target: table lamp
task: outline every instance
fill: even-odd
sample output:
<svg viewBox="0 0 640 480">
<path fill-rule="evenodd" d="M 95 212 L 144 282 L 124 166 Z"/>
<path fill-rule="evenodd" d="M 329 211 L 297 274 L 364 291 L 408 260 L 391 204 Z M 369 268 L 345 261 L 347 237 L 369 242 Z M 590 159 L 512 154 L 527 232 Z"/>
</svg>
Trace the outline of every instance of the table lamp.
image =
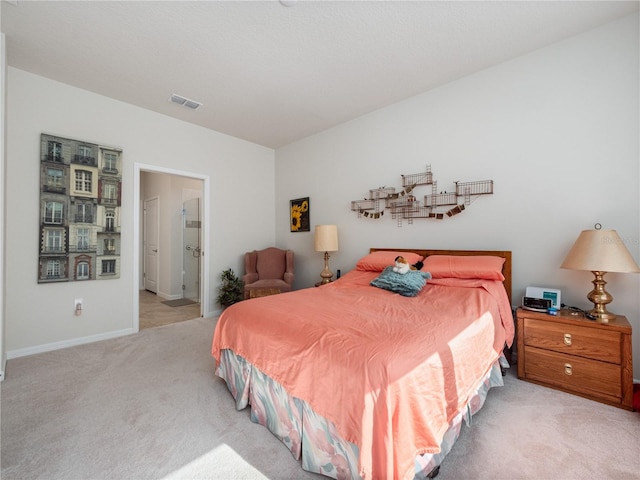
<svg viewBox="0 0 640 480">
<path fill-rule="evenodd" d="M 562 263 L 561 268 L 591 271 L 595 277 L 592 282 L 594 286 L 593 290 L 586 297 L 593 303 L 594 308 L 587 313 L 588 317 L 604 323 L 615 321 L 616 315 L 607 311 L 606 306 L 614 299 L 604 288 L 606 284 L 603 276 L 608 272 L 631 273 L 640 273 L 640 269 L 621 239 L 615 230 L 602 230 L 600 224 L 596 224 L 595 229 L 582 231 Z"/>
<path fill-rule="evenodd" d="M 331 282 L 333 274 L 329 268 L 328 263 L 330 257 L 328 252 L 338 251 L 338 233 L 336 225 L 315 225 L 315 251 L 324 252 L 324 268 L 320 275 L 323 279 L 317 285 L 323 285 Z"/>
</svg>

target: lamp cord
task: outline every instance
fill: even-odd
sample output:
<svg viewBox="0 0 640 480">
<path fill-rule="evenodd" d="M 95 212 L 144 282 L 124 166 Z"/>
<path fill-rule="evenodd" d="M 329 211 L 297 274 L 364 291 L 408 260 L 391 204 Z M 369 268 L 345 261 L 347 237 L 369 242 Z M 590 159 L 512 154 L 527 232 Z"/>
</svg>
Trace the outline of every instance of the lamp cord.
<svg viewBox="0 0 640 480">
<path fill-rule="evenodd" d="M 582 309 L 574 306 L 570 306 L 563 303 L 561 304 L 561 308 L 565 308 L 572 311 L 577 311 L 583 313 L 585 313 L 586 312 Z"/>
<path fill-rule="evenodd" d="M 586 311 L 578 307 L 572 306 L 567 305 L 562 303 L 560 308 L 565 308 L 570 311 L 579 312 L 583 314 L 587 318 L 594 320 L 597 318 Z"/>
</svg>

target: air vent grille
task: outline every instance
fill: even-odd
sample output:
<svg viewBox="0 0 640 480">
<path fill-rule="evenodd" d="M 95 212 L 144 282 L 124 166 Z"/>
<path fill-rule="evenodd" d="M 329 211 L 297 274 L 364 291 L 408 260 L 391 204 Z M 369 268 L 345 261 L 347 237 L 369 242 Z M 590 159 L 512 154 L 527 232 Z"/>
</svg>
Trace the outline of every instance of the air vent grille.
<svg viewBox="0 0 640 480">
<path fill-rule="evenodd" d="M 194 110 L 199 108 L 202 104 L 200 103 L 177 94 L 172 94 L 169 101 L 183 106 Z"/>
<path fill-rule="evenodd" d="M 191 100 L 187 100 L 184 104 L 184 106 L 188 108 L 195 109 L 199 108 L 202 105 L 199 103 Z"/>
<path fill-rule="evenodd" d="M 178 95 L 174 94 L 172 94 L 170 98 L 170 101 L 181 105 L 185 105 L 184 104 L 187 100 L 187 99 Z"/>
</svg>

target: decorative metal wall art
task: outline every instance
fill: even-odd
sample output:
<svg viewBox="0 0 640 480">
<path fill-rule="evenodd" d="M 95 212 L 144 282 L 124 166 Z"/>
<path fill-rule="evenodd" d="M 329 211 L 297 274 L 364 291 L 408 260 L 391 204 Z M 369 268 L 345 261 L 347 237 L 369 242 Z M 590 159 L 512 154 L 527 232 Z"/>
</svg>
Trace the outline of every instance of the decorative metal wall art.
<svg viewBox="0 0 640 480">
<path fill-rule="evenodd" d="M 38 283 L 47 283 L 120 278 L 122 150 L 81 141 L 42 134 L 40 144 L 40 200 L 39 223 L 40 229 Z"/>
<path fill-rule="evenodd" d="M 430 165 L 427 165 L 426 170 L 420 173 L 401 175 L 402 183 L 402 188 L 398 193 L 394 187 L 385 186 L 370 190 L 368 198 L 351 202 L 351 210 L 357 212 L 359 218 L 379 219 L 384 215 L 386 208 L 390 211 L 392 218 L 397 220 L 397 226 L 402 226 L 403 220 L 407 220 L 410 225 L 415 218 L 428 218 L 441 220 L 447 217 L 451 217 L 464 211 L 478 195 L 493 194 L 493 180 L 462 182 L 458 181 L 454 182 L 453 191 L 442 190 L 438 191 L 437 182 L 433 178 Z M 430 193 L 423 196 L 425 204 L 421 205 L 415 194 L 416 188 L 423 186 L 430 187 Z"/>
</svg>

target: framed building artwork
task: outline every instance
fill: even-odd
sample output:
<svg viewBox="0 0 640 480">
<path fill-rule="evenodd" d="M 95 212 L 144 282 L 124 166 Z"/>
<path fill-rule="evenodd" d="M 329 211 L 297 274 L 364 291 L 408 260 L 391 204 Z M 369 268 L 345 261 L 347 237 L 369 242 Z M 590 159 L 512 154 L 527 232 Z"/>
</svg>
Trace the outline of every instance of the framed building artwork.
<svg viewBox="0 0 640 480">
<path fill-rule="evenodd" d="M 45 283 L 113 279 L 120 277 L 122 164 L 122 150 L 83 141 L 42 134 L 40 141 L 40 173 L 39 248 L 38 283 Z"/>
<path fill-rule="evenodd" d="M 290 201 L 290 232 L 310 232 L 310 214 L 309 197 L 304 198 L 295 199 Z"/>
</svg>

